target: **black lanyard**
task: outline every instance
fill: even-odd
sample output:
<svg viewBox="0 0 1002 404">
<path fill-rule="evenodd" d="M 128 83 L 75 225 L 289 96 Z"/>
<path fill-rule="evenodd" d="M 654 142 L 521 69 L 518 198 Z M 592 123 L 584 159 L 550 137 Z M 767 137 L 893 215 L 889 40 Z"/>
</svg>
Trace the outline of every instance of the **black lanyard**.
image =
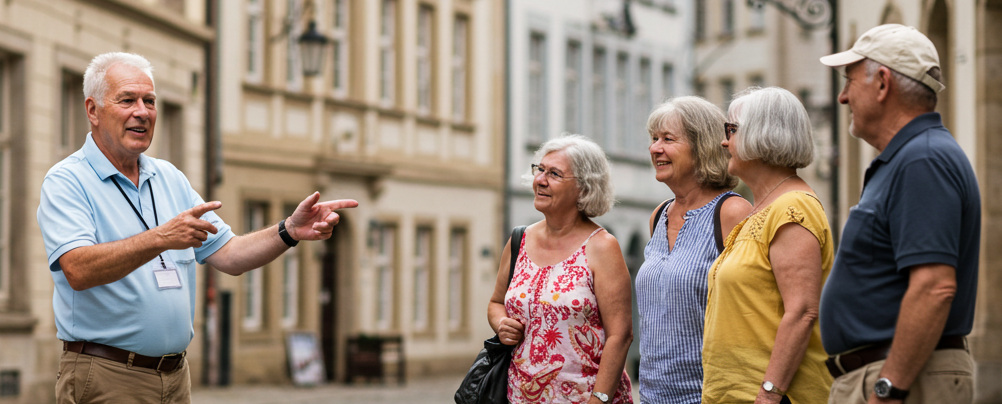
<svg viewBox="0 0 1002 404">
<path fill-rule="evenodd" d="M 150 230 L 148 225 L 136 207 L 127 196 L 122 188 L 114 177 L 112 177 L 113 182 L 116 186 L 122 195 L 127 201 L 132 209 L 135 213 L 145 228 L 146 230 Z M 159 226 L 153 191 L 152 182 L 149 183 L 150 188 L 152 207 L 153 207 L 155 224 Z M 164 269 L 167 269 L 163 258 L 161 254 L 158 254 L 161 264 Z M 141 191 L 140 196 L 141 198 Z"/>
</svg>

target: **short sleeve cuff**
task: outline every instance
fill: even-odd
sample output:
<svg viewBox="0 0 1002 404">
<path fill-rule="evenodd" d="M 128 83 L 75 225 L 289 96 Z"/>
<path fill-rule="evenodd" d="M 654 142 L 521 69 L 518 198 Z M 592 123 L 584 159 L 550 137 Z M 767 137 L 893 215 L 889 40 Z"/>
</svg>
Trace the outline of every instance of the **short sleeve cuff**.
<svg viewBox="0 0 1002 404">
<path fill-rule="evenodd" d="M 944 264 L 956 268 L 958 264 L 958 260 L 956 256 L 952 254 L 936 252 L 922 252 L 907 255 L 903 257 L 899 257 L 897 260 L 898 271 L 900 271 L 916 265 L 935 264 Z"/>
<path fill-rule="evenodd" d="M 58 263 L 59 258 L 64 254 L 76 248 L 91 246 L 96 244 L 94 240 L 81 239 L 72 241 L 65 244 L 56 249 L 48 258 L 48 262 L 50 271 L 59 271 L 61 268 Z"/>
<path fill-rule="evenodd" d="M 231 229 L 228 227 L 220 233 L 210 244 L 203 244 L 200 248 L 196 248 L 195 251 L 196 259 L 199 264 L 205 264 L 206 259 L 225 245 L 229 240 L 235 236 Z"/>
</svg>

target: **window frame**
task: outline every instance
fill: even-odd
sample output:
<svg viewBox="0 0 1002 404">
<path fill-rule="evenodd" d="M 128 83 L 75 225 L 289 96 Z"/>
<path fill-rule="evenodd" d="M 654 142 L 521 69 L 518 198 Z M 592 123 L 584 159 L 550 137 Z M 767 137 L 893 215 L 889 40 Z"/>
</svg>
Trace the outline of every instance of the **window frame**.
<svg viewBox="0 0 1002 404">
<path fill-rule="evenodd" d="M 246 10 L 247 16 L 245 20 L 247 32 L 246 33 L 247 44 L 245 66 L 244 72 L 246 81 L 253 83 L 261 83 L 264 77 L 265 45 L 264 10 L 264 0 L 248 0 Z"/>
<path fill-rule="evenodd" d="M 397 72 L 396 63 L 396 16 L 398 4 L 396 0 L 382 0 L 380 19 L 380 33 L 378 39 L 380 54 L 380 81 L 379 94 L 381 104 L 385 107 L 392 107 L 396 102 L 396 76 Z"/>
<path fill-rule="evenodd" d="M 244 280 L 242 285 L 243 291 L 243 298 L 242 307 L 243 313 L 241 325 L 244 331 L 260 331 L 264 328 L 266 307 L 266 300 L 265 296 L 266 290 L 262 267 L 258 267 L 243 274 Z M 266 227 L 268 222 L 268 213 L 271 205 L 266 201 L 251 199 L 245 203 L 244 219 L 245 233 L 250 233 Z"/>
<path fill-rule="evenodd" d="M 333 96 L 337 98 L 345 98 L 348 93 L 349 73 L 350 65 L 349 61 L 350 51 L 350 4 L 350 0 L 332 0 L 331 22 L 329 31 L 332 49 L 332 75 L 331 88 Z"/>
</svg>

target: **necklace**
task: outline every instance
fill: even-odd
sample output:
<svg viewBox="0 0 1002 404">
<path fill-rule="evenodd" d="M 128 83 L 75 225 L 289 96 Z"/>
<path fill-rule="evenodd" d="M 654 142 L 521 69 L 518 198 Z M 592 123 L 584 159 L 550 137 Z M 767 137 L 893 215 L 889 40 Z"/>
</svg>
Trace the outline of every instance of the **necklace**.
<svg viewBox="0 0 1002 404">
<path fill-rule="evenodd" d="M 781 185 L 788 180 L 796 176 L 797 176 L 797 174 L 793 174 L 793 175 L 787 177 L 782 180 L 767 193 L 767 194 L 760 200 L 764 202 L 772 192 L 776 190 Z M 759 206 L 757 206 L 753 208 L 753 211 L 748 215 L 750 216 L 755 213 L 759 210 Z M 756 205 L 761 205 L 757 203 L 756 203 Z"/>
</svg>

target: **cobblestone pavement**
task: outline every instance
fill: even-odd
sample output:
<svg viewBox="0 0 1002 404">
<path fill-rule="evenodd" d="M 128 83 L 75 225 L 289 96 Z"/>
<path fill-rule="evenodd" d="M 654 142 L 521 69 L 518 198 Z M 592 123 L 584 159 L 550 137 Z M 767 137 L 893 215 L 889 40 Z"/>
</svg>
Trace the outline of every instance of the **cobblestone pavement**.
<svg viewBox="0 0 1002 404">
<path fill-rule="evenodd" d="M 422 378 L 412 378 L 404 385 L 392 384 L 365 384 L 349 385 L 337 384 L 305 388 L 289 386 L 232 386 L 224 388 L 213 388 L 193 387 L 192 396 L 192 404 L 333 404 L 374 404 L 395 403 L 418 404 L 454 404 L 453 395 L 464 375 L 463 374 Z M 634 398 L 637 403 L 637 385 L 634 381 Z"/>
<path fill-rule="evenodd" d="M 365 404 L 401 403 L 416 404 L 443 404 L 454 403 L 453 396 L 464 375 L 463 374 L 422 378 L 412 378 L 404 385 L 392 383 L 386 384 L 361 384 L 351 385 L 337 384 L 312 387 L 277 386 L 232 386 L 224 388 L 215 388 L 193 387 L 192 396 L 192 404 L 227 404 L 232 403 L 251 404 Z"/>
</svg>

